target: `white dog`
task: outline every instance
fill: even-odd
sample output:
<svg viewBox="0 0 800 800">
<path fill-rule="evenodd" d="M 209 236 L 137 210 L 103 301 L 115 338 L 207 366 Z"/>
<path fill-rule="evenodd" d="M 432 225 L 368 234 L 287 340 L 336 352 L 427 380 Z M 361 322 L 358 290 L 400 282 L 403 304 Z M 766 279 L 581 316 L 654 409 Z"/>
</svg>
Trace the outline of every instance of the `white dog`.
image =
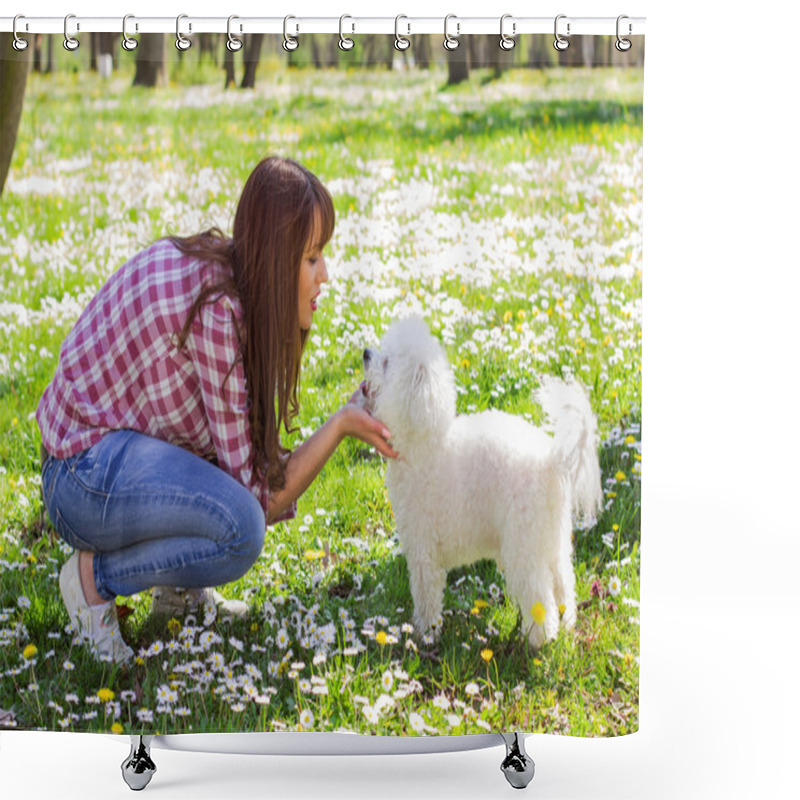
<svg viewBox="0 0 800 800">
<path fill-rule="evenodd" d="M 602 503 L 596 422 L 584 390 L 576 383 L 546 378 L 537 394 L 554 436 L 512 415 L 495 410 L 457 416 L 454 378 L 442 347 L 419 318 L 410 318 L 393 324 L 376 350 L 365 350 L 363 395 L 366 408 L 389 427 L 392 445 L 401 457 L 386 464 L 386 485 L 396 520 L 398 536 L 409 567 L 415 626 L 421 634 L 440 628 L 447 570 L 485 558 L 493 558 L 505 577 L 507 593 L 518 603 L 531 644 L 535 649 L 557 634 L 560 620 L 566 628 L 573 625 L 577 616 L 571 539 L 573 515 L 595 516 Z M 531 614 L 535 604 L 539 623 Z"/>
</svg>

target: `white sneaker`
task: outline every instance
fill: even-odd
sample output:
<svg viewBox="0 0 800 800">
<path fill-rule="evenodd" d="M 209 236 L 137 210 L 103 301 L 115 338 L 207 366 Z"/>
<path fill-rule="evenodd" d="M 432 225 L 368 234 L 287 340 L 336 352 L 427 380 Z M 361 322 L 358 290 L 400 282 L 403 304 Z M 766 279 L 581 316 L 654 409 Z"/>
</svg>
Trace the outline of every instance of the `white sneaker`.
<svg viewBox="0 0 800 800">
<path fill-rule="evenodd" d="M 110 657 L 113 661 L 121 663 L 131 660 L 134 655 L 133 650 L 124 642 L 119 627 L 116 609 L 116 604 L 114 600 L 95 606 L 88 605 L 82 590 L 79 567 L 79 554 L 76 550 L 61 569 L 59 579 L 60 591 L 71 621 L 79 635 L 90 643 L 99 658 Z"/>
<path fill-rule="evenodd" d="M 219 592 L 212 588 L 195 588 L 185 589 L 181 587 L 163 586 L 156 586 L 152 590 L 153 594 L 152 615 L 159 616 L 178 617 L 202 612 L 210 607 L 214 607 L 221 616 L 231 618 L 245 618 L 249 612 L 249 605 L 243 601 L 224 598 Z"/>
</svg>

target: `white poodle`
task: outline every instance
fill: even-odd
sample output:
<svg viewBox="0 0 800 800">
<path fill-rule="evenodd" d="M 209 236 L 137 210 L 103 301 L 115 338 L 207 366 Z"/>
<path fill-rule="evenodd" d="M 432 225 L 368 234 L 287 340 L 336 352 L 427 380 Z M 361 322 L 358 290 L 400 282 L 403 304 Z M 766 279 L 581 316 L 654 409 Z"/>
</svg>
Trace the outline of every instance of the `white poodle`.
<svg viewBox="0 0 800 800">
<path fill-rule="evenodd" d="M 486 558 L 494 559 L 505 577 L 507 593 L 518 603 L 531 646 L 537 648 L 558 633 L 559 621 L 570 628 L 577 618 L 571 542 L 573 515 L 595 516 L 602 504 L 597 426 L 586 394 L 578 383 L 546 378 L 536 396 L 549 421 L 547 432 L 511 415 L 495 410 L 457 416 L 454 378 L 442 347 L 419 318 L 409 318 L 393 324 L 376 350 L 365 350 L 363 395 L 366 408 L 389 427 L 392 445 L 401 457 L 386 464 L 386 485 L 397 523 L 398 536 L 409 567 L 415 626 L 421 634 L 440 628 L 447 570 Z"/>
</svg>

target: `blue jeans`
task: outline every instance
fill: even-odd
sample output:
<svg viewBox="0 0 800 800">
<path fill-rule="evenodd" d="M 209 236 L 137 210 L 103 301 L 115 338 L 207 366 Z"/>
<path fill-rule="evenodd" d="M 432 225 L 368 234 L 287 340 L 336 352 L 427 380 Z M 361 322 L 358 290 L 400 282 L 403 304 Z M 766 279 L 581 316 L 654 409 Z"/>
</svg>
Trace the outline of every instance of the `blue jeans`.
<svg viewBox="0 0 800 800">
<path fill-rule="evenodd" d="M 248 571 L 262 551 L 266 525 L 264 513 L 255 495 L 217 466 L 177 446 L 131 430 L 109 432 L 96 445 L 63 460 L 46 455 L 41 468 L 45 507 L 60 537 L 76 549 L 94 552 L 94 575 L 97 592 L 107 601 L 118 595 L 128 596 L 158 584 L 194 588 L 219 585 L 238 579 Z"/>
</svg>

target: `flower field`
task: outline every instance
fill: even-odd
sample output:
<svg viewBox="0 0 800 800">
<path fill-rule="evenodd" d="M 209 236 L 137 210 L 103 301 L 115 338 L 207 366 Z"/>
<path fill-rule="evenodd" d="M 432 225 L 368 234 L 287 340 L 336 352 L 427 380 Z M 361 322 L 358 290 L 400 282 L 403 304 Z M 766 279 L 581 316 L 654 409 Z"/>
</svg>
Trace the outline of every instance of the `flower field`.
<svg viewBox="0 0 800 800">
<path fill-rule="evenodd" d="M 0 203 L 4 226 L 0 252 L 0 725 L 29 729 L 130 732 L 317 730 L 406 735 L 520 730 L 601 737 L 638 729 L 638 684 L 641 462 L 642 72 L 635 69 L 510 70 L 494 81 L 476 71 L 469 84 L 445 90 L 443 71 L 273 69 L 254 91 L 222 90 L 218 74 L 205 83 L 154 90 L 132 89 L 127 71 L 107 81 L 90 74 L 31 75 L 11 173 Z M 397 543 L 380 457 L 357 441 L 345 441 L 298 505 L 297 519 L 268 528 L 262 555 L 247 575 L 220 591 L 250 604 L 250 618 L 229 623 L 214 616 L 154 621 L 149 593 L 121 599 L 123 635 L 138 655 L 130 668 L 99 662 L 74 637 L 58 591 L 58 571 L 70 553 L 42 515 L 36 403 L 56 367 L 60 343 L 86 303 L 109 275 L 140 248 L 169 233 L 187 234 L 216 224 L 229 231 L 239 190 L 255 163 L 269 153 L 295 158 L 316 173 L 331 190 L 337 210 L 336 231 L 326 253 L 330 281 L 320 296 L 301 381 L 299 442 L 345 402 L 361 381 L 361 355 L 397 317 L 419 312 L 446 347 L 457 378 L 460 413 L 496 407 L 538 423 L 541 413 L 531 398 L 541 375 L 574 375 L 587 387 L 600 424 L 605 509 L 594 527 L 574 531 L 579 624 L 533 654 L 494 563 L 482 562 L 449 573 L 442 638 L 424 640 L 413 630 L 408 574 Z"/>
</svg>

